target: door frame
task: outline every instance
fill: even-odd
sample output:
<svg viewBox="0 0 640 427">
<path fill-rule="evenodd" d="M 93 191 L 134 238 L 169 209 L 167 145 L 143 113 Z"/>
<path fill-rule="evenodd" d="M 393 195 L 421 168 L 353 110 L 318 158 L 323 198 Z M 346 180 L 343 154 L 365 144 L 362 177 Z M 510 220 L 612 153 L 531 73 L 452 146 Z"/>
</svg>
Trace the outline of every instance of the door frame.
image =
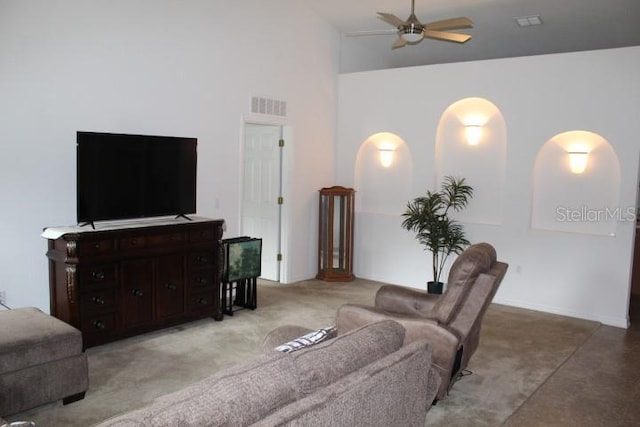
<svg viewBox="0 0 640 427">
<path fill-rule="evenodd" d="M 285 141 L 285 145 L 282 153 L 281 176 L 281 192 L 284 202 L 281 206 L 280 219 L 280 253 L 283 255 L 279 265 L 279 283 L 288 284 L 290 274 L 288 261 L 289 255 L 288 249 L 290 246 L 289 242 L 291 218 L 291 206 L 293 201 L 291 195 L 291 180 L 293 161 L 293 131 L 286 121 L 277 117 L 265 117 L 261 115 L 249 114 L 242 116 L 241 120 L 239 168 L 238 169 L 239 189 L 243 192 L 244 184 L 244 176 L 243 172 L 245 157 L 244 149 L 245 133 L 245 125 L 249 124 L 273 126 L 281 127 L 282 137 Z M 243 196 L 238 197 L 238 223 L 240 227 L 242 223 Z"/>
</svg>

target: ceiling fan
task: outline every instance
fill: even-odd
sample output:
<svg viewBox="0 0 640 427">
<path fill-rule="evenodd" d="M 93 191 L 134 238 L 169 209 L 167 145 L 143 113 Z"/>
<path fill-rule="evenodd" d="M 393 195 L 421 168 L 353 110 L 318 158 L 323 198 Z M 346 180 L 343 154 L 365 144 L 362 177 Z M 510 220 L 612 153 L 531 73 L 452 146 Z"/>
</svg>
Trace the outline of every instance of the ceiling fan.
<svg viewBox="0 0 640 427">
<path fill-rule="evenodd" d="M 470 39 L 472 35 L 451 32 L 443 30 L 451 30 L 467 28 L 472 28 L 474 23 L 468 18 L 464 17 L 460 17 L 442 20 L 424 24 L 419 21 L 415 14 L 415 0 L 412 0 L 411 9 L 411 14 L 407 20 L 402 20 L 393 14 L 378 12 L 378 18 L 396 27 L 396 29 L 389 32 L 371 31 L 366 31 L 348 34 L 353 36 L 360 35 L 367 35 L 397 33 L 399 39 L 393 44 L 392 49 L 402 48 L 408 44 L 411 45 L 418 44 L 423 38 L 427 38 L 447 41 L 459 43 L 464 43 Z"/>
</svg>

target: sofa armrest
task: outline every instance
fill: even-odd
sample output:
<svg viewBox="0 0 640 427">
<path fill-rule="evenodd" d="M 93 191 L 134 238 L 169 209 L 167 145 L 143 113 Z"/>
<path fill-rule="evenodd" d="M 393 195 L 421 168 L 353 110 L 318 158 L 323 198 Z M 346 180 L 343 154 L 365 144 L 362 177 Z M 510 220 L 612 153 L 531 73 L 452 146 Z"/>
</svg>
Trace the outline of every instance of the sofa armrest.
<svg viewBox="0 0 640 427">
<path fill-rule="evenodd" d="M 276 347 L 313 331 L 312 330 L 304 327 L 293 325 L 283 325 L 272 330 L 264 337 L 262 344 L 262 353 L 268 353 L 274 351 Z"/>
<path fill-rule="evenodd" d="M 429 294 L 424 291 L 395 285 L 384 285 L 377 291 L 375 299 L 375 307 L 387 311 L 395 313 L 410 314 L 427 317 L 432 308 L 440 297 L 441 295 Z"/>
</svg>

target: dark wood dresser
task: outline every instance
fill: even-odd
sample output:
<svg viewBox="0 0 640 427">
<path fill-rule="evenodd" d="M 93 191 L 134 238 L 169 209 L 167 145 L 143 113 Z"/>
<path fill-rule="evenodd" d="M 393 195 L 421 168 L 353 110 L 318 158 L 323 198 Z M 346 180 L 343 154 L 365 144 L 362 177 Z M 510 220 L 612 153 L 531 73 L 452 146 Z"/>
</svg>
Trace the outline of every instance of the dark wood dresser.
<svg viewBox="0 0 640 427">
<path fill-rule="evenodd" d="M 222 321 L 220 302 L 220 251 L 224 220 L 200 219 L 188 222 L 179 221 L 160 225 L 142 222 L 138 226 L 101 230 L 63 230 L 48 241 L 47 256 L 49 263 L 51 314 L 81 330 L 85 348 L 181 323 L 209 316 Z"/>
</svg>

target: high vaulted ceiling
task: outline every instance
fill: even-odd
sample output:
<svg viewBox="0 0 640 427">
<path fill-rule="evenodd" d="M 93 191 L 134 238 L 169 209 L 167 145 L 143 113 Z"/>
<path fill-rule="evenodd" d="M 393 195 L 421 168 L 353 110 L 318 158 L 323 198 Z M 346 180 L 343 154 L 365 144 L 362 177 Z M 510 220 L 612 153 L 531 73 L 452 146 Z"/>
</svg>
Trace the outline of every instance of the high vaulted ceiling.
<svg viewBox="0 0 640 427">
<path fill-rule="evenodd" d="M 463 45 L 435 40 L 426 39 L 416 45 L 391 50 L 397 35 L 348 36 L 353 32 L 394 29 L 390 25 L 377 18 L 377 12 L 391 13 L 403 20 L 408 18 L 411 8 L 411 0 L 306 0 L 309 6 L 334 25 L 341 34 L 341 72 L 347 72 L 453 62 L 623 47 L 640 45 L 640 0 L 415 0 L 415 14 L 422 23 L 461 16 L 469 17 L 475 24 L 473 29 L 457 31 L 470 34 L 474 37 Z M 519 27 L 514 18 L 539 14 L 542 24 L 537 26 Z"/>
</svg>

